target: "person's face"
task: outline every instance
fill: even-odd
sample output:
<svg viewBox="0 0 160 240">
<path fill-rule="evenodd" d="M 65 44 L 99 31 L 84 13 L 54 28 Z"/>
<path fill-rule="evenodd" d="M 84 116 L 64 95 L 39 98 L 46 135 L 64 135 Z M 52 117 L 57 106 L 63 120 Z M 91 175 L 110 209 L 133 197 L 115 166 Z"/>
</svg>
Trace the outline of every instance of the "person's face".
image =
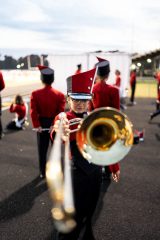
<svg viewBox="0 0 160 240">
<path fill-rule="evenodd" d="M 116 76 L 119 76 L 120 74 L 120 72 L 116 70 L 115 73 Z"/>
<path fill-rule="evenodd" d="M 73 99 L 70 97 L 68 97 L 68 102 L 70 106 L 71 110 L 72 110 L 77 113 L 82 113 L 87 111 L 88 103 L 90 101 L 86 100 Z"/>
</svg>

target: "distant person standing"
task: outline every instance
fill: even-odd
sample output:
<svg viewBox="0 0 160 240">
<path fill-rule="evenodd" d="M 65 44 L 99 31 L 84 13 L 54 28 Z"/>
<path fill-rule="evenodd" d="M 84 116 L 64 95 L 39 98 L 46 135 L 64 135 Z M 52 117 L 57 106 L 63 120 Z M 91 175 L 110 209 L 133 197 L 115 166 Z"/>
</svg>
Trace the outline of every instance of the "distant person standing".
<svg viewBox="0 0 160 240">
<path fill-rule="evenodd" d="M 38 151 L 39 159 L 40 177 L 43 178 L 45 177 L 45 170 L 47 158 L 47 153 L 49 145 L 50 140 L 50 136 L 49 132 L 50 131 L 45 129 L 50 129 L 54 120 L 55 116 L 64 111 L 65 105 L 65 97 L 63 93 L 55 89 L 51 86 L 54 81 L 54 70 L 48 67 L 38 65 L 38 67 L 41 73 L 41 80 L 44 86 L 44 87 L 33 92 L 32 91 L 31 98 L 31 117 L 33 125 L 33 126 L 37 131 L 37 137 Z"/>
<path fill-rule="evenodd" d="M 154 76 L 157 81 L 157 92 L 156 107 L 156 111 L 150 114 L 150 121 L 155 117 L 159 115 L 160 113 L 160 71 L 158 71 L 155 76 Z"/>
<path fill-rule="evenodd" d="M 137 103 L 133 100 L 135 100 L 135 96 L 136 84 L 136 69 L 134 70 L 132 70 L 130 74 L 130 80 L 131 94 L 130 101 L 131 105 L 135 105 Z"/>
<path fill-rule="evenodd" d="M 0 97 L 0 138 L 1 140 L 4 135 L 3 133 L 2 122 L 1 118 L 2 112 L 2 103 L 1 94 Z M 3 77 L 2 72 L 0 72 L 0 94 L 1 92 L 5 87 L 5 83 Z"/>
<path fill-rule="evenodd" d="M 75 75 L 81 73 L 82 67 L 82 65 L 80 64 L 77 65 L 77 71 L 76 69 Z"/>
<path fill-rule="evenodd" d="M 22 130 L 26 120 L 27 120 L 28 108 L 28 106 L 24 101 L 21 95 L 16 95 L 14 100 L 12 104 L 10 106 L 9 110 L 11 113 L 15 113 L 15 118 L 7 124 L 6 129 L 11 130 Z"/>
<path fill-rule="evenodd" d="M 120 108 L 121 110 L 125 110 L 127 108 L 125 104 L 125 99 L 122 95 L 122 91 L 121 82 L 122 81 L 121 78 L 121 73 L 117 68 L 115 71 L 115 82 L 114 86 L 118 88 L 119 89 L 120 101 Z"/>
<path fill-rule="evenodd" d="M 159 110 L 160 108 L 160 69 L 156 74 L 155 76 L 154 76 L 157 81 L 157 95 L 156 106 L 156 110 Z"/>
<path fill-rule="evenodd" d="M 115 84 L 113 84 L 119 88 L 120 88 L 121 84 L 121 73 L 117 68 L 115 71 L 115 76 L 116 76 L 115 80 Z"/>
</svg>

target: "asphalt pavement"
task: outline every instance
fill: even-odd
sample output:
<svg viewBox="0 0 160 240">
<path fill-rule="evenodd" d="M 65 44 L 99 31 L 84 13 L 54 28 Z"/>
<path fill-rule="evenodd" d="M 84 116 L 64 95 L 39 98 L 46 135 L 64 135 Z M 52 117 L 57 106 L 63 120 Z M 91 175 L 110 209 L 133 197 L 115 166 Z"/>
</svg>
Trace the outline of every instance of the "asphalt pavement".
<svg viewBox="0 0 160 240">
<path fill-rule="evenodd" d="M 121 163 L 121 178 L 119 183 L 112 182 L 106 191 L 107 182 L 103 182 L 101 196 L 94 219 L 94 233 L 97 240 L 160 240 L 160 143 L 160 116 L 157 116 L 150 124 L 148 123 L 149 113 L 155 110 L 154 99 L 150 99 L 138 98 L 136 106 L 129 106 L 125 112 L 133 123 L 134 129 L 140 130 L 145 129 L 145 136 L 144 141 L 137 145 L 134 145 L 129 153 Z M 0 198 L 1 202 L 0 207 L 0 240 L 54 240 L 55 231 L 53 222 L 51 216 L 52 203 L 47 188 L 45 180 L 40 180 L 39 176 L 37 146 L 36 145 L 36 135 L 30 123 L 26 130 L 6 134 L 0 142 Z M 6 110 L 2 116 L 3 126 L 5 126 L 12 117 L 10 113 Z"/>
</svg>

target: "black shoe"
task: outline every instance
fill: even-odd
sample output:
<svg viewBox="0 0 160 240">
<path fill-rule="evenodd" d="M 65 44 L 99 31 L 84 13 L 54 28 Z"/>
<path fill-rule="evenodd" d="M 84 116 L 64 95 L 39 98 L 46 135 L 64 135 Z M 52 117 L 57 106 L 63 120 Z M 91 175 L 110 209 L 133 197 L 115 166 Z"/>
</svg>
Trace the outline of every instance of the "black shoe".
<svg viewBox="0 0 160 240">
<path fill-rule="evenodd" d="M 153 115 L 151 114 L 150 113 L 150 117 L 148 122 L 151 123 L 152 119 L 153 119 Z"/>
<path fill-rule="evenodd" d="M 82 239 L 85 240 L 96 240 L 93 234 L 92 228 L 87 229 L 89 228 L 87 228 L 84 234 Z"/>
</svg>

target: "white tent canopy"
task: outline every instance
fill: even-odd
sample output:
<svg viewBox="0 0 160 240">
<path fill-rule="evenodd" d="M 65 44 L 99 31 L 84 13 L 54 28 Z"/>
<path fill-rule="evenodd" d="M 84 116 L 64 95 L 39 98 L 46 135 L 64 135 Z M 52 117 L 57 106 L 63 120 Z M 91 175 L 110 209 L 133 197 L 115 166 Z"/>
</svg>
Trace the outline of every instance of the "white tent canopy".
<svg viewBox="0 0 160 240">
<path fill-rule="evenodd" d="M 47 59 L 49 62 L 49 66 L 55 70 L 55 78 L 54 87 L 66 93 L 66 78 L 71 75 L 75 75 L 74 74 L 77 68 L 77 64 L 82 64 L 82 71 L 86 71 L 92 69 L 97 61 L 97 60 L 96 56 L 102 58 L 106 59 L 110 61 L 110 67 L 111 71 L 109 76 L 108 83 L 113 84 L 115 83 L 115 70 L 117 69 L 121 72 L 121 76 L 122 80 L 120 92 L 121 97 L 125 97 L 126 93 L 125 89 L 128 88 L 129 78 L 129 74 L 131 62 L 131 58 L 129 54 L 128 53 L 120 52 L 102 52 L 100 53 L 89 53 L 69 55 L 63 55 L 57 54 L 49 55 Z"/>
</svg>

